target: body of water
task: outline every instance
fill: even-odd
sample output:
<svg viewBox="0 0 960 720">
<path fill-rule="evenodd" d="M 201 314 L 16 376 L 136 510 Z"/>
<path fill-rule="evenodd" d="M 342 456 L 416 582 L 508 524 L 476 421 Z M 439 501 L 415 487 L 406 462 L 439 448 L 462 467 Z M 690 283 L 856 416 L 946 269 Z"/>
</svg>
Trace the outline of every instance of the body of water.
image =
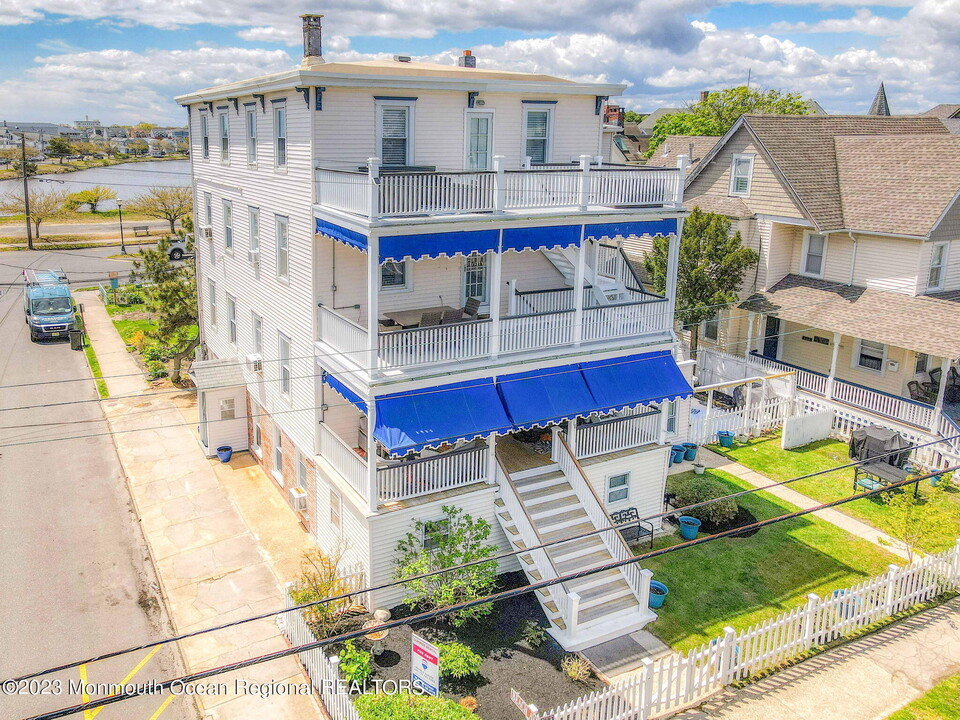
<svg viewBox="0 0 960 720">
<path fill-rule="evenodd" d="M 34 191 L 51 189 L 64 190 L 73 193 L 98 185 L 103 185 L 112 188 L 121 200 L 128 200 L 142 193 L 151 187 L 162 186 L 191 186 L 189 160 L 172 160 L 170 161 L 150 161 L 120 164 L 106 167 L 97 167 L 65 174 L 32 176 L 29 181 Z M 0 197 L 11 191 L 19 192 L 22 187 L 22 179 L 0 180 Z M 115 209 L 115 203 L 112 201 L 102 204 L 102 209 Z"/>
</svg>

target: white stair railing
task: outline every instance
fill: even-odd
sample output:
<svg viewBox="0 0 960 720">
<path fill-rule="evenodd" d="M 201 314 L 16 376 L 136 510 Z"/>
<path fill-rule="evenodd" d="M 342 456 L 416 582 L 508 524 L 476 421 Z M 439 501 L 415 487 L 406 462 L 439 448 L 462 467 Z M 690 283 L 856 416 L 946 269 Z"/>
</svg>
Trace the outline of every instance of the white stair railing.
<svg viewBox="0 0 960 720">
<path fill-rule="evenodd" d="M 348 483 L 355 490 L 365 499 L 367 499 L 367 461 L 335 433 L 324 423 L 318 423 L 319 453 Z"/>
</svg>

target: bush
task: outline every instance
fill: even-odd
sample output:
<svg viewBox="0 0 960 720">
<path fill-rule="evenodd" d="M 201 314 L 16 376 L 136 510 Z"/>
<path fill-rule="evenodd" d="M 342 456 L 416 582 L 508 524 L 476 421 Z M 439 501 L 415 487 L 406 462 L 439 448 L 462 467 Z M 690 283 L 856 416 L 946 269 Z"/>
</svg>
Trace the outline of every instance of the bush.
<svg viewBox="0 0 960 720">
<path fill-rule="evenodd" d="M 131 336 L 128 344 L 134 347 L 139 352 L 143 353 L 146 346 L 147 348 L 148 339 L 144 332 L 140 331 L 136 331 Z M 159 357 L 154 359 L 160 359 Z"/>
<path fill-rule="evenodd" d="M 353 640 L 347 640 L 339 655 L 340 659 L 340 670 L 345 680 L 351 683 L 363 684 L 373 673 L 372 654 L 368 651 L 357 648 Z"/>
<path fill-rule="evenodd" d="M 679 508 L 722 497 L 729 494 L 728 488 L 715 479 L 705 476 L 695 476 L 685 481 L 677 487 L 675 494 L 675 502 Z M 732 520 L 737 515 L 738 506 L 734 498 L 722 499 L 708 505 L 683 512 L 704 522 L 719 524 Z"/>
<path fill-rule="evenodd" d="M 355 706 L 361 720 L 475 720 L 471 711 L 449 699 L 424 695 L 413 695 L 408 693 L 388 694 L 363 694 L 355 700 Z"/>
<path fill-rule="evenodd" d="M 165 377 L 169 374 L 164 363 L 160 361 L 150 361 L 146 363 L 147 370 L 151 379 L 157 379 Z"/>
<path fill-rule="evenodd" d="M 479 703 L 475 697 L 471 696 L 466 696 L 459 701 L 459 705 L 472 713 L 476 711 L 479 707 Z"/>
<path fill-rule="evenodd" d="M 322 639 L 338 633 L 351 622 L 349 612 L 353 604 L 349 597 L 341 597 L 350 590 L 344 580 L 343 557 L 346 551 L 346 544 L 340 543 L 327 554 L 315 548 L 305 551 L 301 562 L 300 573 L 290 590 L 290 597 L 296 605 L 304 605 L 332 597 L 338 597 L 342 599 L 316 604 L 302 610 L 303 614 L 314 636 Z"/>
<path fill-rule="evenodd" d="M 592 669 L 589 663 L 579 655 L 571 654 L 564 657 L 561 663 L 561 668 L 568 678 L 575 682 L 584 683 L 588 681 L 592 675 Z"/>
<path fill-rule="evenodd" d="M 546 641 L 546 631 L 537 622 L 530 620 L 525 620 L 522 625 L 521 632 L 521 639 L 526 642 L 529 647 L 534 648 L 540 647 Z"/>
<path fill-rule="evenodd" d="M 467 646 L 458 642 L 439 644 L 440 666 L 439 671 L 441 677 L 464 678 L 478 673 L 484 659 Z"/>
</svg>

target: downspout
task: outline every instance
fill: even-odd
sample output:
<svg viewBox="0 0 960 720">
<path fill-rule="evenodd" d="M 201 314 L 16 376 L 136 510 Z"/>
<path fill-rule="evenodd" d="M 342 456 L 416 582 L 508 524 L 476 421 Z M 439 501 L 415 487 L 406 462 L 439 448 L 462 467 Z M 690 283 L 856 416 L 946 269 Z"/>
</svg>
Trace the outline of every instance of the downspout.
<svg viewBox="0 0 960 720">
<path fill-rule="evenodd" d="M 852 231 L 848 231 L 848 235 L 852 241 L 853 245 L 850 267 L 849 279 L 847 285 L 851 287 L 854 283 L 855 264 L 857 257 L 858 241 Z"/>
</svg>

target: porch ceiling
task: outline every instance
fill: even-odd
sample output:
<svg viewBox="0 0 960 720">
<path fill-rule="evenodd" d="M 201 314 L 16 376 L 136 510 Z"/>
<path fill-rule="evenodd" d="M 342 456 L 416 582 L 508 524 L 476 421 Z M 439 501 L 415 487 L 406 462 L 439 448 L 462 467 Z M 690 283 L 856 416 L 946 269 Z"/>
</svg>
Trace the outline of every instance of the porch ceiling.
<svg viewBox="0 0 960 720">
<path fill-rule="evenodd" d="M 960 293 L 942 293 L 932 296 L 915 296 L 829 282 L 790 274 L 766 292 L 754 294 L 739 306 L 744 309 L 759 313 L 773 315 L 784 320 L 823 330 L 903 348 L 953 360 L 960 357 Z"/>
</svg>

